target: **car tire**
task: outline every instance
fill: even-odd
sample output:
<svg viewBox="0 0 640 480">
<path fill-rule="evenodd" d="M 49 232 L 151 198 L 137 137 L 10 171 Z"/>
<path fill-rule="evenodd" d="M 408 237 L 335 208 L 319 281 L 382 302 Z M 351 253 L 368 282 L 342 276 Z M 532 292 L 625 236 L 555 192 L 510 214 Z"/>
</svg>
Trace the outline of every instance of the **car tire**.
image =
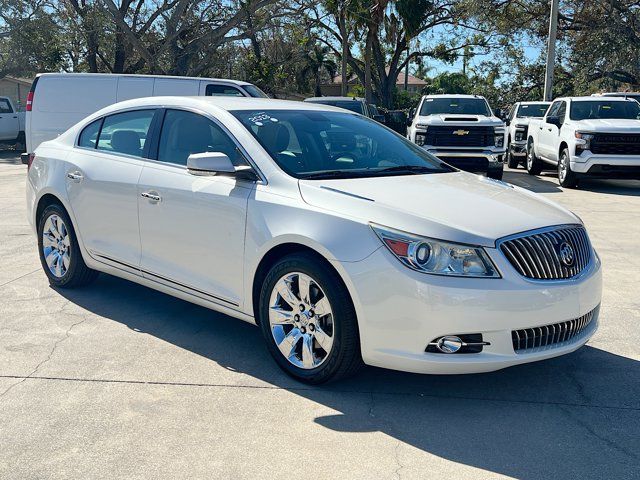
<svg viewBox="0 0 640 480">
<path fill-rule="evenodd" d="M 517 169 L 520 163 L 517 157 L 516 157 L 512 154 L 510 142 L 509 142 L 507 146 L 506 154 L 507 160 L 506 162 L 508 167 L 512 169 Z"/>
<path fill-rule="evenodd" d="M 345 285 L 331 266 L 310 253 L 295 253 L 282 258 L 271 267 L 263 282 L 258 303 L 258 320 L 269 351 L 281 369 L 294 378 L 307 384 L 320 384 L 354 375 L 363 365 L 356 314 L 353 304 Z"/>
<path fill-rule="evenodd" d="M 499 168 L 494 169 L 489 169 L 487 172 L 487 177 L 492 179 L 501 180 L 503 179 L 503 168 Z"/>
<path fill-rule="evenodd" d="M 538 175 L 541 173 L 543 166 L 541 160 L 539 160 L 535 154 L 533 141 L 530 141 L 527 146 L 526 166 L 527 172 L 531 175 Z"/>
<path fill-rule="evenodd" d="M 576 173 L 571 170 L 570 161 L 569 151 L 565 148 L 561 152 L 557 167 L 558 171 L 558 180 L 560 185 L 564 188 L 576 188 L 578 185 L 578 179 Z"/>
<path fill-rule="evenodd" d="M 61 205 L 54 204 L 45 208 L 38 222 L 38 242 L 40 261 L 51 286 L 58 288 L 73 288 L 87 285 L 96 279 L 98 272 L 89 268 L 84 261 L 72 223 L 66 211 Z"/>
</svg>

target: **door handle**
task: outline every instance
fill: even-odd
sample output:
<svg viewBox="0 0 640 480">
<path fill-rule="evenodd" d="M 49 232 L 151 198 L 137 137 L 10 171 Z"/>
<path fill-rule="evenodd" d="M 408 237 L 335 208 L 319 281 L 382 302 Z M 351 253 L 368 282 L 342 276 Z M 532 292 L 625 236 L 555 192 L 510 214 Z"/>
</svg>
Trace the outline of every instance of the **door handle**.
<svg viewBox="0 0 640 480">
<path fill-rule="evenodd" d="M 142 192 L 141 195 L 144 199 L 145 198 L 149 199 L 152 203 L 156 203 L 161 201 L 161 196 L 156 193 L 158 192 Z"/>
<path fill-rule="evenodd" d="M 76 172 L 69 172 L 67 173 L 67 177 L 77 183 L 78 183 L 83 180 L 83 175 L 78 171 L 74 171 Z"/>
</svg>

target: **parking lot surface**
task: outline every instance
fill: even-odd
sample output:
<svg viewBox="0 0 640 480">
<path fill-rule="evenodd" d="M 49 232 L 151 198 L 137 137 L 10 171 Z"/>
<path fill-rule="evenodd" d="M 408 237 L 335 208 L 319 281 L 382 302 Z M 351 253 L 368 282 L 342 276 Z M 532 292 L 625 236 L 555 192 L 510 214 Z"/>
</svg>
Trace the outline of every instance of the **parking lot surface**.
<svg viewBox="0 0 640 480">
<path fill-rule="evenodd" d="M 0 152 L 0 298 L 0 479 L 97 478 L 241 478 L 386 479 L 465 478 L 572 479 L 640 479 L 640 182 L 589 181 L 579 190 L 561 190 L 553 174 L 534 179 L 521 169 L 505 173 L 505 180 L 540 193 L 572 209 L 583 219 L 604 265 L 604 293 L 599 330 L 589 344 L 572 355 L 483 375 L 451 376 L 422 376 L 368 368 L 355 378 L 322 387 L 307 387 L 284 376 L 267 353 L 257 327 L 104 274 L 88 289 L 60 291 L 50 288 L 39 264 L 35 238 L 25 218 L 24 191 L 26 169 L 12 152 Z"/>
</svg>

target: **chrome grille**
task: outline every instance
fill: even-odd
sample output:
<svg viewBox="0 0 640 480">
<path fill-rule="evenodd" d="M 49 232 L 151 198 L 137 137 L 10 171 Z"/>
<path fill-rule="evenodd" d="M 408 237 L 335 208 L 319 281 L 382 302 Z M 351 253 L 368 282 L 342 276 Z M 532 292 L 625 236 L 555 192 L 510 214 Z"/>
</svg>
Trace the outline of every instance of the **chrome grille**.
<svg viewBox="0 0 640 480">
<path fill-rule="evenodd" d="M 544 326 L 515 330 L 511 332 L 513 346 L 515 353 L 529 353 L 560 346 L 572 340 L 582 336 L 589 328 L 598 308 L 599 307 L 576 319 Z"/>
<path fill-rule="evenodd" d="M 525 277 L 533 279 L 547 280 L 572 278 L 577 275 L 589 264 L 591 257 L 591 246 L 585 229 L 580 225 L 567 225 L 507 238 L 499 243 L 500 249 L 517 271 Z M 571 262 L 567 261 L 568 251 L 573 253 Z"/>
</svg>

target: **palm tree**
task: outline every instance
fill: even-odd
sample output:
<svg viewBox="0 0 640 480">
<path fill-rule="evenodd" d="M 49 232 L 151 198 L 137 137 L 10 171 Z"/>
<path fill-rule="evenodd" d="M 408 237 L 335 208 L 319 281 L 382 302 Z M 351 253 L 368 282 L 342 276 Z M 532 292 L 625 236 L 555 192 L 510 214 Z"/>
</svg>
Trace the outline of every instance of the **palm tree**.
<svg viewBox="0 0 640 480">
<path fill-rule="evenodd" d="M 330 51 L 329 47 L 315 43 L 306 51 L 302 55 L 303 66 L 301 71 L 301 75 L 306 78 L 309 74 L 313 77 L 315 88 L 315 96 L 321 96 L 320 84 L 323 71 L 327 73 L 332 80 L 337 72 L 337 66 L 335 62 L 331 57 Z"/>
</svg>

